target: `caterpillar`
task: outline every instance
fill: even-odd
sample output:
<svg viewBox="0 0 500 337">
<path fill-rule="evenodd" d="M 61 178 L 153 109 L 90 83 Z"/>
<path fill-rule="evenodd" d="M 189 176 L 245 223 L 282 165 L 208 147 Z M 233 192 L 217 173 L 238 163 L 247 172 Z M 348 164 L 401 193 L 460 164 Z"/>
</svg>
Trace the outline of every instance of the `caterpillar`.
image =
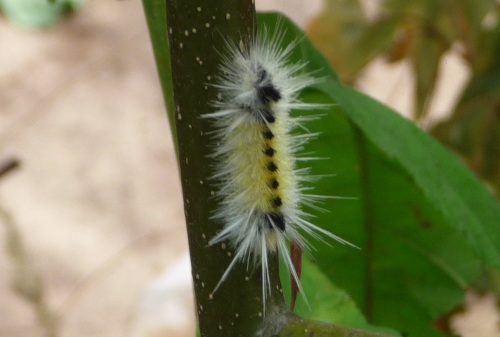
<svg viewBox="0 0 500 337">
<path fill-rule="evenodd" d="M 202 116 L 212 121 L 214 128 L 213 136 L 215 145 L 212 154 L 215 163 L 215 172 L 211 178 L 217 188 L 216 197 L 220 205 L 212 217 L 225 225 L 209 242 L 210 246 L 227 240 L 235 251 L 235 255 L 212 293 L 217 291 L 237 262 L 251 263 L 257 268 L 260 264 L 262 279 L 262 299 L 265 307 L 266 295 L 271 293 L 268 266 L 269 255 L 279 253 L 304 297 L 297 273 L 288 252 L 288 246 L 290 242 L 302 248 L 308 248 L 310 243 L 302 236 L 303 232 L 318 240 L 322 234 L 344 244 L 348 242 L 310 222 L 310 215 L 304 212 L 303 205 L 314 206 L 316 200 L 326 197 L 307 193 L 311 189 L 303 184 L 317 179 L 311 175 L 309 169 L 297 168 L 297 161 L 315 159 L 298 155 L 304 145 L 316 134 L 308 132 L 299 135 L 292 132 L 299 127 L 305 130 L 302 123 L 318 116 L 292 117 L 289 112 L 296 109 L 309 110 L 321 108 L 319 104 L 301 102 L 298 96 L 301 90 L 318 82 L 317 78 L 303 71 L 307 63 L 293 63 L 288 61 L 291 53 L 298 43 L 298 39 L 282 48 L 284 32 L 270 34 L 265 28 L 247 44 L 227 41 L 227 54 L 223 54 L 215 86 L 218 90 L 217 99 L 212 103 L 216 111 Z"/>
</svg>

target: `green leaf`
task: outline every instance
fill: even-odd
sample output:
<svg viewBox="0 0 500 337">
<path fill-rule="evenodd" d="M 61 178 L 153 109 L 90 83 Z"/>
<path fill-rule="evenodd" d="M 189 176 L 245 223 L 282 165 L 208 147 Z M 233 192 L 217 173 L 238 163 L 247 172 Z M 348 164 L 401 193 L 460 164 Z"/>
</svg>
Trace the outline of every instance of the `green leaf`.
<svg viewBox="0 0 500 337">
<path fill-rule="evenodd" d="M 164 100 L 167 107 L 167 116 L 169 120 L 174 145 L 177 155 L 178 153 L 177 134 L 175 124 L 175 112 L 173 94 L 172 80 L 169 45 L 167 35 L 166 4 L 165 0 L 143 0 L 143 5 L 146 16 L 157 68 L 163 93 Z"/>
<path fill-rule="evenodd" d="M 360 193 L 363 231 L 355 236 L 354 243 L 361 246 L 363 255 L 352 266 L 341 268 L 337 266 L 330 274 L 340 286 L 357 291 L 351 294 L 358 300 L 370 320 L 375 323 L 399 328 L 410 336 L 439 336 L 431 328 L 432 322 L 462 302 L 465 289 L 479 274 L 482 262 L 495 267 L 499 266 L 499 256 L 500 211 L 495 201 L 482 185 L 459 161 L 413 125 L 367 97 L 332 82 L 330 86 L 330 95 L 334 97 L 355 127 L 353 147 L 357 147 L 360 167 Z M 320 262 L 324 269 L 332 267 L 323 264 L 324 256 Z M 346 221 L 343 226 L 353 226 L 352 222 Z"/>
<path fill-rule="evenodd" d="M 394 330 L 372 326 L 367 321 L 356 304 L 345 291 L 335 286 L 330 279 L 327 278 L 317 266 L 308 259 L 304 257 L 302 266 L 303 270 L 303 276 L 301 279 L 301 284 L 305 291 L 308 303 L 305 302 L 299 293 L 296 304 L 295 313 L 305 319 L 321 321 L 376 332 L 384 333 L 399 336 Z M 283 290 L 287 306 L 290 306 L 291 289 L 290 284 L 290 274 L 282 264 L 280 267 L 280 274 L 282 281 Z"/>
<path fill-rule="evenodd" d="M 300 47 L 303 58 L 309 61 L 307 68 L 326 80 L 303 94 L 304 100 L 331 105 L 321 119 L 307 123 L 306 127 L 313 132 L 320 132 L 320 136 L 309 144 L 305 151 L 327 159 L 307 163 L 313 174 L 336 176 L 323 179 L 316 187 L 315 194 L 354 197 L 358 200 L 330 200 L 322 206 L 332 213 L 320 213 L 310 210 L 316 217 L 314 223 L 359 246 L 360 250 L 334 244 L 333 248 L 316 242 L 312 254 L 322 272 L 335 284 L 348 291 L 372 324 L 394 327 L 408 336 L 444 336 L 445 332 L 432 328 L 435 321 L 462 303 L 466 288 L 479 277 L 483 264 L 498 268 L 500 264 L 500 207 L 492 196 L 464 165 L 429 136 L 385 106 L 339 83 L 323 58 L 305 41 Z M 283 24 L 289 31 L 290 22 Z"/>
<path fill-rule="evenodd" d="M 385 106 L 351 89 L 342 86 L 334 81 L 330 81 L 325 89 L 334 100 L 339 103 L 343 111 L 351 121 L 387 160 L 392 160 L 401 166 L 401 170 L 411 178 L 415 186 L 440 214 L 449 227 L 459 232 L 468 242 L 470 246 L 485 263 L 496 267 L 500 267 L 500 229 L 500 209 L 495 200 L 478 179 L 456 158 L 448 152 L 429 136 Z"/>
</svg>

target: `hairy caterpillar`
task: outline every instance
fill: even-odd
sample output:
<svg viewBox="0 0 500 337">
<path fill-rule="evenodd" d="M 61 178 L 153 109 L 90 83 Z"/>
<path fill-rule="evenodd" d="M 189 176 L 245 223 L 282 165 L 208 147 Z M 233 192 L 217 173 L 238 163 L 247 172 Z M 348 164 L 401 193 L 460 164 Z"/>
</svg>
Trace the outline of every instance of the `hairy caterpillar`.
<svg viewBox="0 0 500 337">
<path fill-rule="evenodd" d="M 303 146 L 315 134 L 307 133 L 299 135 L 291 133 L 304 122 L 315 117 L 290 117 L 290 111 L 296 109 L 318 109 L 321 105 L 301 102 L 298 98 L 299 91 L 319 81 L 309 74 L 303 74 L 304 63 L 293 64 L 287 61 L 297 41 L 281 49 L 284 33 L 270 35 L 265 28 L 247 45 L 228 42 L 228 53 L 223 58 L 217 83 L 218 99 L 213 103 L 216 111 L 202 116 L 213 121 L 215 128 L 214 137 L 217 143 L 214 147 L 213 156 L 216 162 L 216 173 L 212 176 L 216 182 L 219 207 L 213 217 L 223 223 L 225 227 L 208 243 L 211 245 L 228 240 L 234 249 L 236 254 L 213 291 L 217 290 L 227 277 L 235 264 L 240 261 L 260 265 L 262 273 L 262 298 L 265 307 L 266 295 L 271 291 L 268 268 L 268 255 L 279 252 L 303 295 L 300 283 L 288 251 L 288 243 L 292 242 L 302 248 L 308 248 L 308 243 L 299 230 L 315 238 L 323 234 L 346 245 L 347 241 L 309 222 L 310 216 L 302 210 L 302 205 L 313 205 L 316 200 L 324 197 L 306 193 L 309 189 L 302 183 L 313 181 L 317 177 L 311 177 L 308 169 L 299 169 L 296 165 L 297 160 L 309 160 L 314 158 L 296 156 Z"/>
</svg>

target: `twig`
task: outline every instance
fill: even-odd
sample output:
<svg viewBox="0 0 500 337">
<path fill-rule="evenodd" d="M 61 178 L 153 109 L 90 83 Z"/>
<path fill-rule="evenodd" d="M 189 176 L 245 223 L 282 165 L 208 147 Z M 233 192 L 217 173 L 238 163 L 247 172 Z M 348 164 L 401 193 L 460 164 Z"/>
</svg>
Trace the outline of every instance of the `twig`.
<svg viewBox="0 0 500 337">
<path fill-rule="evenodd" d="M 5 176 L 13 171 L 14 171 L 20 167 L 20 160 L 14 157 L 8 157 L 10 158 L 2 159 L 0 162 L 0 179 L 4 178 L 4 176 Z"/>
<path fill-rule="evenodd" d="M 32 262 L 29 257 L 25 247 L 20 233 L 14 221 L 0 204 L 0 217 L 6 228 L 6 249 L 9 256 L 16 267 L 12 284 L 13 291 L 32 305 L 40 323 L 45 328 L 45 336 L 50 337 L 58 337 L 58 332 L 59 322 L 54 312 L 50 307 L 46 300 L 42 276 L 34 267 Z"/>
</svg>

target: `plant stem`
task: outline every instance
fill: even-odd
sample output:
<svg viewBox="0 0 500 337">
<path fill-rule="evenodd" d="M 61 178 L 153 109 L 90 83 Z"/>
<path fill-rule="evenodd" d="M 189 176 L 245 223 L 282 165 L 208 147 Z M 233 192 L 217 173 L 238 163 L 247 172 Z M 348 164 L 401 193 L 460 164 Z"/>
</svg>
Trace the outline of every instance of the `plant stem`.
<svg viewBox="0 0 500 337">
<path fill-rule="evenodd" d="M 213 150 L 208 146 L 213 142 L 209 134 L 213 127 L 199 116 L 213 110 L 211 103 L 217 98 L 217 90 L 214 86 L 223 54 L 226 50 L 226 41 L 230 40 L 245 44 L 249 42 L 256 30 L 255 8 L 251 0 L 232 1 L 222 0 L 213 0 L 209 3 L 189 0 L 167 0 L 166 6 L 168 27 L 164 29 L 169 39 L 174 103 L 174 114 L 177 133 L 178 155 L 182 184 L 197 311 L 201 336 L 254 336 L 261 327 L 264 319 L 274 316 L 283 311 L 284 303 L 280 290 L 277 256 L 271 258 L 269 267 L 271 284 L 273 291 L 264 311 L 262 298 L 262 286 L 260 270 L 249 270 L 245 264 L 240 263 L 235 266 L 229 276 L 214 295 L 212 292 L 235 255 L 233 250 L 227 242 L 210 247 L 208 242 L 224 224 L 210 218 L 217 206 L 213 197 L 214 189 L 209 178 L 213 173 L 213 158 L 209 156 Z"/>
</svg>

